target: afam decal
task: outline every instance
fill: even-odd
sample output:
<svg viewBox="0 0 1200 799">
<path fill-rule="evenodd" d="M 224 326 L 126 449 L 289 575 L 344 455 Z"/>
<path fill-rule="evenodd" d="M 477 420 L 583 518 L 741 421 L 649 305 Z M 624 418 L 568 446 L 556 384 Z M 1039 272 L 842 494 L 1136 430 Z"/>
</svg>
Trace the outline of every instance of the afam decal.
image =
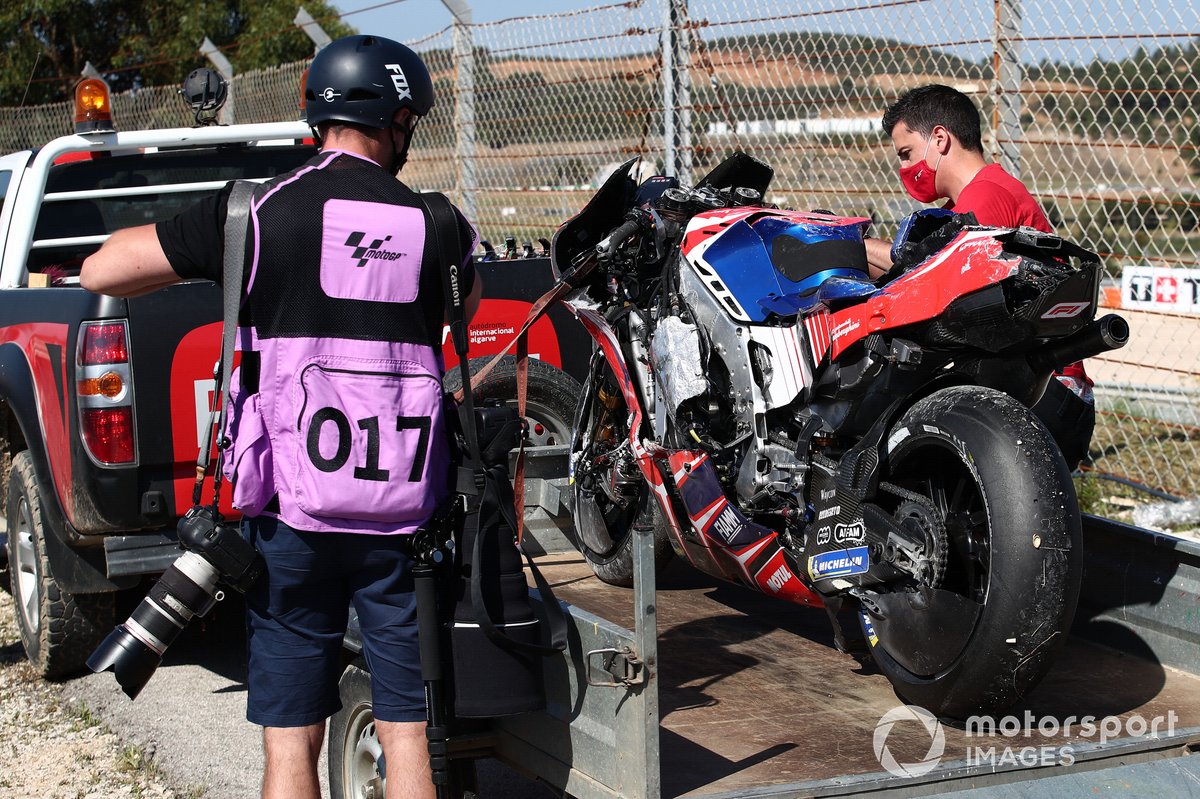
<svg viewBox="0 0 1200 799">
<path fill-rule="evenodd" d="M 834 531 L 833 538 L 836 543 L 843 544 L 862 544 L 865 540 L 865 531 L 862 523 L 848 524 L 838 524 Z"/>
<path fill-rule="evenodd" d="M 870 568 L 868 548 L 864 546 L 846 550 L 837 550 L 812 556 L 809 561 L 809 574 L 814 579 L 824 579 L 864 573 Z"/>
</svg>

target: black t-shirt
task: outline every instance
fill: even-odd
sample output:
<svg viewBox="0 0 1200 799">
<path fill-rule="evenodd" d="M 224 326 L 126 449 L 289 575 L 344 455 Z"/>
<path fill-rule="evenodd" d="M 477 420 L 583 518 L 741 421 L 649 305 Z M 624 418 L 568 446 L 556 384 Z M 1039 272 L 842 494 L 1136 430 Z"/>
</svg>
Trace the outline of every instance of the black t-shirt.
<svg viewBox="0 0 1200 799">
<path fill-rule="evenodd" d="M 223 269 L 224 225 L 228 200 L 234 184 L 231 182 L 216 193 L 201 200 L 187 210 L 170 219 L 157 222 L 156 229 L 158 239 L 173 270 L 183 279 L 207 279 L 222 284 Z M 475 273 L 470 256 L 474 241 L 470 226 L 460 214 L 461 250 L 467 255 L 461 277 L 465 291 L 469 294 L 473 286 Z M 249 279 L 248 269 L 243 271 L 243 288 Z"/>
</svg>

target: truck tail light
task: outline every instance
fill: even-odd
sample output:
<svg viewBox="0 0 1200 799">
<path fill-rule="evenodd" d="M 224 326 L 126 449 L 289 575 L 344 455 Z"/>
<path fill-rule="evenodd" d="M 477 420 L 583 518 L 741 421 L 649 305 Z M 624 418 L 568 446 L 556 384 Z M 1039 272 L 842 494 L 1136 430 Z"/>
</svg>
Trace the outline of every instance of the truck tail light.
<svg viewBox="0 0 1200 799">
<path fill-rule="evenodd" d="M 80 435 L 91 458 L 100 465 L 132 464 L 136 459 L 136 439 L 134 425 L 134 394 L 129 349 L 128 323 L 124 320 L 82 323 L 79 333 L 76 362 L 76 393 L 80 416 Z"/>
<path fill-rule="evenodd" d="M 134 459 L 132 407 L 119 407 L 117 408 L 86 408 L 82 410 L 82 428 L 84 440 L 93 456 L 103 464 L 131 463 Z"/>
</svg>

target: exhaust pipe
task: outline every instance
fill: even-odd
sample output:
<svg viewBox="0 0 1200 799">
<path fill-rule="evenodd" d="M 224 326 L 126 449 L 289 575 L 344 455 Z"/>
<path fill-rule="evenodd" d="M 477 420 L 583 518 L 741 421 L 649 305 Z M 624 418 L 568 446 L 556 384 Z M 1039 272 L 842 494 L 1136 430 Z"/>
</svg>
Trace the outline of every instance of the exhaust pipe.
<svg viewBox="0 0 1200 799">
<path fill-rule="evenodd" d="M 1055 370 L 1069 364 L 1123 347 L 1129 340 L 1129 326 L 1124 318 L 1116 314 L 1109 314 L 1099 319 L 1095 320 L 1074 334 L 1061 340 L 1046 345 L 1042 348 L 1028 355 L 1028 362 L 1036 374 Z"/>
</svg>

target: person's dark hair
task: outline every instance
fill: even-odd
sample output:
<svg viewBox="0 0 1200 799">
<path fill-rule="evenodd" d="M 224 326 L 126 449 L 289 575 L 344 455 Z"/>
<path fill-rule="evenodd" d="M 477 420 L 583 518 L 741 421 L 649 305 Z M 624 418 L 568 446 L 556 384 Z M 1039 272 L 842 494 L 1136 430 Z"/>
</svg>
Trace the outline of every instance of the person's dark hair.
<svg viewBox="0 0 1200 799">
<path fill-rule="evenodd" d="M 890 137 L 894 128 L 901 122 L 914 131 L 928 137 L 935 126 L 941 125 L 953 134 L 966 150 L 982 153 L 981 121 L 979 111 L 971 99 L 961 92 L 948 86 L 937 84 L 931 84 L 910 90 L 899 97 L 885 112 L 882 119 L 882 126 L 886 135 Z"/>
</svg>

